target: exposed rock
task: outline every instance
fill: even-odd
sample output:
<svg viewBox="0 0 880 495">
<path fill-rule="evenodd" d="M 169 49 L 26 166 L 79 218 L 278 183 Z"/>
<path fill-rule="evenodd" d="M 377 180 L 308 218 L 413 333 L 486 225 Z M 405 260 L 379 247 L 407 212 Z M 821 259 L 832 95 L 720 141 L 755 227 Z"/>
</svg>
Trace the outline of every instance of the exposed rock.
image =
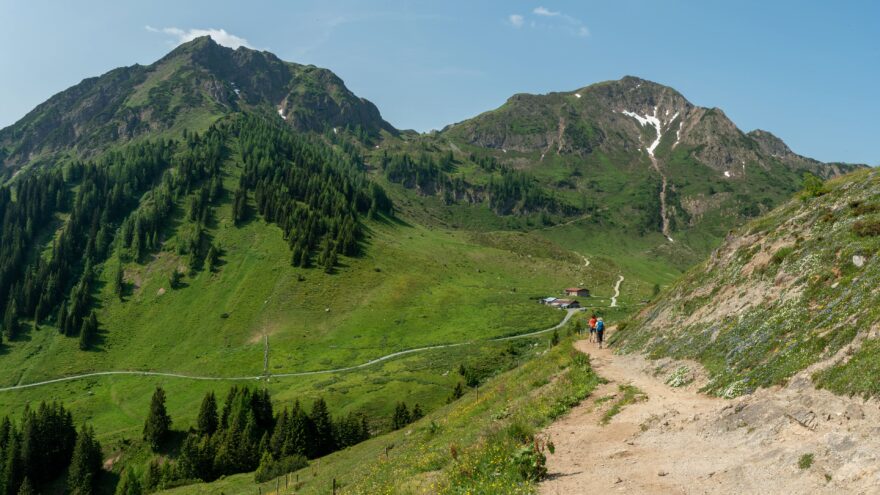
<svg viewBox="0 0 880 495">
<path fill-rule="evenodd" d="M 796 412 L 788 414 L 788 417 L 802 426 L 810 430 L 815 430 L 818 425 L 818 419 L 816 415 L 813 411 L 809 410 L 801 410 Z"/>
</svg>

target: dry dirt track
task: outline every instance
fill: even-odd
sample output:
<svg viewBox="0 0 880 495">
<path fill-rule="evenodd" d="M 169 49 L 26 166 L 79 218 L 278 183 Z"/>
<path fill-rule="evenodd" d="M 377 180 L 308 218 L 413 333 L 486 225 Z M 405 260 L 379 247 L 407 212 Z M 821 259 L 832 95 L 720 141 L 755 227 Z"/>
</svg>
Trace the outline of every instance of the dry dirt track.
<svg viewBox="0 0 880 495">
<path fill-rule="evenodd" d="M 880 493 L 878 407 L 816 390 L 795 378 L 788 387 L 765 390 L 730 401 L 698 394 L 695 386 L 677 389 L 664 385 L 665 374 L 655 378 L 651 372 L 656 365 L 639 356 L 615 355 L 608 349 L 601 350 L 583 340 L 575 346 L 590 355 L 595 371 L 610 382 L 599 386 L 589 399 L 545 430 L 556 446 L 555 454 L 548 455 L 549 478 L 540 485 L 541 494 L 749 494 Z M 625 407 L 606 427 L 598 423 L 613 399 L 597 404 L 596 399 L 619 393 L 619 384 L 633 384 L 646 394 L 648 399 Z M 797 461 L 806 453 L 813 453 L 816 459 L 811 467 L 801 470 Z"/>
</svg>

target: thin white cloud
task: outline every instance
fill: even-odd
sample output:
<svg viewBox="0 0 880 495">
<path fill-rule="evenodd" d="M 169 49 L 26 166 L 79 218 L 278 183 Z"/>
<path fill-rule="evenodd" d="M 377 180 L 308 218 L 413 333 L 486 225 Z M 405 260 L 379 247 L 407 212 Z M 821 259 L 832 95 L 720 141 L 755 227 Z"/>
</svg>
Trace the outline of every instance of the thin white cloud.
<svg viewBox="0 0 880 495">
<path fill-rule="evenodd" d="M 583 21 L 573 16 L 564 13 L 560 11 L 551 10 L 543 6 L 538 6 L 533 9 L 527 19 L 525 15 L 513 14 L 509 15 L 507 21 L 513 27 L 518 29 L 524 26 L 534 29 L 540 29 L 564 32 L 573 36 L 586 37 L 590 34 L 589 30 Z"/>
<path fill-rule="evenodd" d="M 553 17 L 560 16 L 562 12 L 556 11 L 552 11 L 542 6 L 540 6 L 533 9 L 533 13 L 536 15 L 548 17 Z"/>
<path fill-rule="evenodd" d="M 523 26 L 524 22 L 524 18 L 522 15 L 516 14 L 511 14 L 508 18 L 510 24 L 515 28 L 520 28 Z"/>
<path fill-rule="evenodd" d="M 168 27 L 160 29 L 148 25 L 144 28 L 150 32 L 159 33 L 163 33 L 174 37 L 175 45 L 179 45 L 203 36 L 209 36 L 217 43 L 223 46 L 235 49 L 240 47 L 253 48 L 251 44 L 245 39 L 228 32 L 224 29 L 214 29 L 216 28 L 205 29 L 191 28 L 186 30 L 175 27 Z"/>
</svg>

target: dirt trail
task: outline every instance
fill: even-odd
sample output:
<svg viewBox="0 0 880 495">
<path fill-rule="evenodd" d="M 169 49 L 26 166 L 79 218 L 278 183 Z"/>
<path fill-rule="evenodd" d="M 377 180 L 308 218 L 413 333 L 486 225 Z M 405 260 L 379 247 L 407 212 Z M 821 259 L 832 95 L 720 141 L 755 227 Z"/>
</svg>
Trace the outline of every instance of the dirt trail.
<svg viewBox="0 0 880 495">
<path fill-rule="evenodd" d="M 620 288 L 621 284 L 624 280 L 624 275 L 619 275 L 619 277 L 615 284 L 614 289 L 614 294 L 611 299 L 610 303 L 610 307 L 617 307 L 617 300 L 620 294 Z"/>
<path fill-rule="evenodd" d="M 610 349 L 600 349 L 583 340 L 575 346 L 589 355 L 596 372 L 609 382 L 599 386 L 590 398 L 546 430 L 557 448 L 548 458 L 549 478 L 540 484 L 541 494 L 592 494 L 597 493 L 668 494 L 880 493 L 878 421 L 880 416 L 877 406 L 816 390 L 802 377 L 795 377 L 786 388 L 763 389 L 754 394 L 731 400 L 709 397 L 697 392 L 698 384 L 674 389 L 663 382 L 670 372 L 669 368 L 654 377 L 658 362 L 646 361 L 642 356 L 614 355 Z M 609 395 L 621 396 L 618 385 L 632 384 L 646 394 L 648 399 L 625 406 L 605 427 L 599 421 L 616 398 L 606 400 Z M 804 454 L 813 454 L 812 465 L 802 468 L 798 464 Z"/>
<path fill-rule="evenodd" d="M 360 364 L 346 367 L 311 371 L 280 373 L 268 373 L 269 351 L 268 335 L 266 336 L 264 351 L 264 374 L 253 376 L 205 376 L 156 371 L 115 370 L 85 373 L 36 382 L 4 387 L 0 387 L 0 392 L 5 392 L 37 387 L 64 382 L 88 378 L 119 375 L 160 377 L 204 381 L 237 381 L 260 380 L 271 378 L 285 378 L 346 372 L 366 368 L 382 362 L 406 355 L 441 349 L 464 346 L 475 343 L 476 341 L 442 344 L 409 349 L 396 352 L 379 357 Z M 574 315 L 583 310 L 579 309 L 567 309 L 562 320 L 557 324 L 548 328 L 516 335 L 486 339 L 486 341 L 507 341 L 531 337 L 562 328 Z"/>
</svg>

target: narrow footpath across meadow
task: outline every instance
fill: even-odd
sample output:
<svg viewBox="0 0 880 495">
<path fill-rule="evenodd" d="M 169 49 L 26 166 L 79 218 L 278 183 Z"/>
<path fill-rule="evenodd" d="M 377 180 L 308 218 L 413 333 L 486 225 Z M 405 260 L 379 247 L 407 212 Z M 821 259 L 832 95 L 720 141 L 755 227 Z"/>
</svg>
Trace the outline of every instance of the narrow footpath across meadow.
<svg viewBox="0 0 880 495">
<path fill-rule="evenodd" d="M 645 494 L 713 494 L 878 493 L 880 474 L 877 454 L 880 443 L 875 431 L 880 417 L 877 404 L 839 396 L 813 388 L 806 376 L 795 376 L 787 386 L 759 390 L 753 394 L 730 400 L 707 396 L 697 391 L 706 376 L 697 376 L 694 383 L 675 389 L 664 382 L 679 363 L 649 361 L 638 355 L 616 355 L 582 339 L 574 347 L 590 356 L 595 371 L 608 382 L 599 386 L 589 398 L 544 431 L 555 444 L 555 453 L 548 455 L 549 477 L 539 485 L 540 494 L 553 495 L 608 493 Z"/>
<path fill-rule="evenodd" d="M 14 385 L 0 388 L 0 392 L 4 392 L 43 386 L 87 378 L 119 375 L 153 377 L 160 377 L 204 381 L 239 381 L 260 380 L 272 378 L 285 378 L 345 372 L 361 369 L 402 356 L 434 350 L 457 347 L 478 343 L 474 341 L 428 346 L 404 350 L 388 354 L 363 363 L 351 366 L 329 369 L 297 372 L 277 373 L 247 376 L 205 376 L 156 371 L 118 370 L 99 371 L 67 376 L 38 382 Z M 579 309 L 568 309 L 560 322 L 552 327 L 532 332 L 488 339 L 485 341 L 506 341 L 531 337 L 562 328 Z M 264 369 L 268 369 L 268 341 L 266 341 L 266 354 L 264 358 Z"/>
<path fill-rule="evenodd" d="M 610 307 L 617 307 L 618 299 L 620 295 L 620 287 L 625 278 L 623 275 L 619 275 L 619 277 L 615 284 L 614 289 L 614 294 L 610 301 Z"/>
</svg>

